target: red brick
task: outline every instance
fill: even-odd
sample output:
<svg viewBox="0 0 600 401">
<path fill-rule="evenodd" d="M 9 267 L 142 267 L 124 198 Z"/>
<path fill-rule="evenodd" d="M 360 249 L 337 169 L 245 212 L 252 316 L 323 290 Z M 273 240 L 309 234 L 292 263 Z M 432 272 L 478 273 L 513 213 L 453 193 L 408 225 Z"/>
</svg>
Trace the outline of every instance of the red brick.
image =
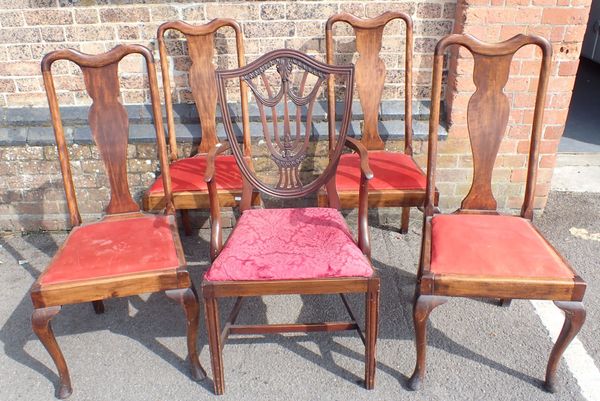
<svg viewBox="0 0 600 401">
<path fill-rule="evenodd" d="M 538 7 L 529 7 L 525 8 L 520 8 L 516 11 L 514 19 L 515 23 L 520 24 L 533 24 L 538 23 L 541 19 L 542 13 L 542 9 Z"/>
<path fill-rule="evenodd" d="M 552 155 L 543 155 L 540 159 L 539 163 L 539 167 L 544 168 L 554 168 L 556 161 L 556 154 Z"/>
<path fill-rule="evenodd" d="M 543 138 L 546 139 L 557 139 L 561 138 L 564 130 L 564 125 L 557 125 L 555 126 L 546 126 L 544 132 Z"/>
<path fill-rule="evenodd" d="M 489 8 L 486 22 L 491 23 L 497 23 L 508 24 L 514 22 L 517 11 L 515 8 L 501 8 L 497 9 L 493 8 Z"/>
<path fill-rule="evenodd" d="M 579 60 L 576 60 L 572 61 L 560 61 L 559 66 L 558 75 L 563 76 L 567 76 L 576 75 L 578 68 L 579 64 Z"/>
<path fill-rule="evenodd" d="M 555 8 L 544 8 L 542 18 L 542 23 L 546 24 L 567 25 L 585 24 L 587 20 L 589 12 L 588 8 L 569 8 L 557 7 Z"/>
</svg>

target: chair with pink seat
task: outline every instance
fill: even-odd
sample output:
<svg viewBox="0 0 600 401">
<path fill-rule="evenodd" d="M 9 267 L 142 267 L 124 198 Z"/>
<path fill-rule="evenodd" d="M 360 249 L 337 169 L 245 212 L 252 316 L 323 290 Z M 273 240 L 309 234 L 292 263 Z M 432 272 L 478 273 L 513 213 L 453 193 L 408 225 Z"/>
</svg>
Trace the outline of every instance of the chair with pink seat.
<svg viewBox="0 0 600 401">
<path fill-rule="evenodd" d="M 229 144 L 217 145 L 209 154 L 206 176 L 211 202 L 211 265 L 201 282 L 205 305 L 215 393 L 222 394 L 224 389 L 223 345 L 229 334 L 357 330 L 365 345 L 365 385 L 369 390 L 374 385 L 379 289 L 379 278 L 371 264 L 367 212 L 367 182 L 372 176 L 366 156 L 366 151 L 358 142 L 345 137 L 349 125 L 354 71 L 352 66 L 330 66 L 319 62 L 298 51 L 285 49 L 269 53 L 241 69 L 217 72 L 217 83 L 221 105 L 227 104 L 229 83 L 241 80 L 249 86 L 256 100 L 263 125 L 263 138 L 252 146 L 262 145 L 270 160 L 269 168 L 252 171 L 236 138 L 229 109 L 224 107 L 224 122 Z M 240 325 L 235 323 L 245 297 L 284 294 L 340 294 L 350 316 L 350 321 L 300 323 L 267 325 Z M 272 209 L 250 209 L 252 188 L 267 196 L 290 201 L 311 195 L 328 183 L 335 172 L 343 146 L 350 146 L 361 155 L 361 168 L 358 237 L 356 242 L 343 217 L 336 208 L 304 207 Z M 241 202 L 242 214 L 224 246 L 222 242 L 219 200 L 217 194 L 218 177 L 214 163 L 219 153 L 230 148 L 242 173 L 246 187 Z M 312 112 L 316 100 L 330 75 L 339 80 L 344 112 L 340 131 L 329 135 L 335 139 L 330 161 L 326 146 L 318 146 L 318 136 L 313 135 Z M 344 293 L 365 293 L 366 313 L 364 330 L 360 329 Z M 237 300 L 222 332 L 220 326 L 218 299 L 235 296 Z M 315 166 L 319 148 L 326 166 L 319 170 L 308 171 L 301 166 Z M 335 197 L 335 191 L 328 191 L 331 198 Z"/>
</svg>

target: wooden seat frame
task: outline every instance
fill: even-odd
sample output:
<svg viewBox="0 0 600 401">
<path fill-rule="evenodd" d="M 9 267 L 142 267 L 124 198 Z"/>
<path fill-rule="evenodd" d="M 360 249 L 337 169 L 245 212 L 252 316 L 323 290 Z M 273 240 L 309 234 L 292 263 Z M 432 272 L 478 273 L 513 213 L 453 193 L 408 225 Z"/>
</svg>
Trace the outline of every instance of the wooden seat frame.
<svg viewBox="0 0 600 401">
<path fill-rule="evenodd" d="M 413 25 L 411 17 L 406 13 L 389 11 L 373 18 L 359 18 L 347 13 L 342 13 L 331 16 L 326 22 L 326 56 L 328 64 L 334 64 L 334 41 L 333 28 L 336 23 L 346 23 L 353 28 L 356 40 L 356 48 L 359 58 L 355 65 L 357 89 L 364 117 L 360 142 L 369 151 L 385 150 L 385 145 L 379 133 L 379 111 L 385 80 L 385 64 L 379 55 L 382 45 L 383 31 L 387 24 L 398 19 L 404 22 L 406 29 L 405 60 L 405 94 L 404 153 L 412 158 L 413 152 L 412 141 L 413 137 L 412 110 L 412 77 Z M 425 189 L 376 189 L 370 188 L 368 204 L 370 208 L 391 207 L 402 206 L 401 233 L 407 233 L 411 207 L 422 207 L 425 202 Z M 357 203 L 358 190 L 337 190 L 341 208 L 355 208 Z M 323 191 L 318 195 L 319 205 L 327 205 L 327 194 Z M 328 95 L 331 100 L 335 95 L 333 83 L 329 82 Z M 333 107 L 335 102 L 330 102 L 328 107 Z M 436 205 L 438 194 L 436 191 Z M 335 109 L 328 112 L 334 113 Z M 399 170 L 398 175 L 402 174 Z"/>
<path fill-rule="evenodd" d="M 224 377 L 222 351 L 223 345 L 229 334 L 267 334 L 271 333 L 357 330 L 366 347 L 365 364 L 365 387 L 371 389 L 374 385 L 375 363 L 375 346 L 377 337 L 379 294 L 379 278 L 375 269 L 371 277 L 353 277 L 292 280 L 250 281 L 209 281 L 204 279 L 202 283 L 202 294 L 205 302 L 207 325 L 214 381 L 215 394 L 224 394 Z M 244 178 L 245 188 L 241 203 L 241 210 L 250 208 L 250 196 L 253 188 L 274 197 L 286 199 L 300 198 L 317 191 L 330 180 L 336 169 L 343 146 L 349 146 L 361 155 L 361 186 L 359 206 L 358 246 L 370 261 L 370 242 L 367 218 L 367 181 L 373 176 L 368 166 L 366 151 L 359 142 L 345 136 L 349 125 L 354 70 L 352 66 L 328 66 L 294 50 L 284 49 L 270 52 L 242 69 L 226 71 L 217 71 L 217 83 L 221 103 L 226 104 L 225 81 L 240 78 L 247 82 L 253 77 L 261 76 L 267 82 L 264 72 L 268 67 L 277 64 L 280 71 L 285 71 L 291 63 L 323 79 L 332 74 L 344 80 L 346 87 L 344 116 L 338 138 L 338 144 L 333 151 L 329 165 L 316 180 L 307 185 L 303 185 L 294 179 L 308 142 L 297 154 L 288 154 L 282 150 L 272 153 L 273 160 L 279 159 L 280 184 L 276 188 L 266 185 L 253 172 L 237 144 L 228 111 L 224 111 L 224 123 L 230 144 L 217 146 L 209 153 L 209 163 L 205 178 L 208 183 L 211 196 L 211 259 L 215 260 L 222 248 L 222 238 L 219 201 L 214 176 L 214 160 L 216 155 L 231 147 Z M 350 317 L 351 321 L 288 324 L 240 325 L 235 323 L 244 297 L 283 294 L 340 294 Z M 343 293 L 364 293 L 366 298 L 366 328 L 364 336 Z M 273 119 L 277 119 L 273 100 L 282 94 L 283 99 L 288 99 L 286 79 L 282 78 L 282 89 L 277 96 L 269 90 L 269 100 L 255 96 L 263 119 L 263 129 L 265 137 L 269 135 L 263 106 L 271 108 Z M 221 333 L 217 299 L 222 297 L 238 297 Z M 280 141 L 295 140 L 289 134 L 290 129 L 289 114 L 286 100 L 283 121 L 287 126 Z M 303 99 L 310 104 L 306 124 L 311 124 L 311 111 L 315 101 L 317 92 L 313 92 Z M 335 190 L 328 192 L 331 197 L 335 197 Z M 275 133 L 277 144 L 279 139 Z"/>
<path fill-rule="evenodd" d="M 174 117 L 172 94 L 172 87 L 169 76 L 168 53 L 164 35 L 171 30 L 177 31 L 185 36 L 189 51 L 189 56 L 192 62 L 189 71 L 189 83 L 200 120 L 202 133 L 201 140 L 192 157 L 205 156 L 213 146 L 219 142 L 216 125 L 217 99 L 217 91 L 215 79 L 216 66 L 213 61 L 215 53 L 215 35 L 223 28 L 232 28 L 235 34 L 237 63 L 240 68 L 245 65 L 244 39 L 240 25 L 234 19 L 224 18 L 217 18 L 204 25 L 192 25 L 182 21 L 172 21 L 164 23 L 158 28 L 157 35 L 166 108 L 169 151 L 169 161 L 172 163 L 178 160 L 177 142 Z M 176 209 L 180 211 L 183 225 L 186 235 L 190 235 L 192 230 L 188 209 L 208 209 L 210 205 L 208 191 L 175 191 L 173 195 L 173 202 Z M 241 88 L 243 137 L 246 153 L 250 148 L 249 117 L 247 99 L 247 88 L 243 83 Z M 241 195 L 241 188 L 237 190 L 219 189 L 219 198 L 222 206 L 229 207 L 237 206 Z M 164 194 L 146 192 L 143 199 L 143 206 L 146 211 L 164 208 Z M 256 203 L 260 200 L 255 197 L 252 202 Z"/>
<path fill-rule="evenodd" d="M 127 55 L 136 54 L 143 56 L 146 64 L 160 161 L 163 171 L 166 213 L 172 216 L 171 223 L 172 237 L 180 267 L 111 276 L 43 284 L 40 277 L 31 287 L 31 297 L 34 308 L 32 319 L 33 330 L 50 354 L 58 369 L 60 381 L 57 391 L 57 398 L 66 398 L 73 392 L 67 365 L 51 328 L 50 321 L 61 309 L 64 304 L 92 302 L 95 312 L 99 314 L 104 312 L 103 299 L 153 292 L 165 291 L 167 296 L 179 302 L 184 309 L 187 322 L 187 344 L 192 376 L 196 381 L 207 376 L 199 362 L 196 346 L 199 314 L 199 305 L 196 291 L 188 273 L 171 202 L 171 186 L 154 59 L 149 49 L 140 45 L 119 45 L 108 52 L 97 55 L 87 55 L 71 49 L 54 51 L 46 55 L 42 62 L 42 71 L 55 135 L 71 225 L 81 227 L 82 221 L 78 206 L 60 112 L 51 70 L 52 64 L 59 60 L 67 60 L 78 65 L 81 69 L 87 90 L 94 102 L 90 109 L 89 124 L 110 183 L 111 197 L 104 216 L 100 221 L 87 224 L 94 225 L 143 217 L 151 218 L 155 215 L 143 214 L 129 192 L 127 174 L 127 147 L 129 130 L 126 110 L 119 100 L 120 93 L 118 71 L 119 62 Z M 67 245 L 65 241 L 59 252 Z"/>
<path fill-rule="evenodd" d="M 446 302 L 448 297 L 477 297 L 500 298 L 503 305 L 508 305 L 511 299 L 534 299 L 551 300 L 566 313 L 564 326 L 551 352 L 546 372 L 545 387 L 548 391 L 554 391 L 556 371 L 562 353 L 580 329 L 585 319 L 585 311 L 582 301 L 587 284 L 573 271 L 573 278 L 527 278 L 521 277 L 482 275 L 437 274 L 431 271 L 432 231 L 432 220 L 435 214 L 434 194 L 437 147 L 437 125 L 439 117 L 444 53 L 449 46 L 458 45 L 470 50 L 474 60 L 473 78 L 477 90 L 470 99 L 467 111 L 467 121 L 473 156 L 473 179 L 471 188 L 456 213 L 481 214 L 498 214 L 496 201 L 493 195 L 491 181 L 494 163 L 508 123 L 510 103 L 503 90 L 508 80 L 512 58 L 517 51 L 526 45 L 534 45 L 541 49 L 542 57 L 533 118 L 525 193 L 520 217 L 532 220 L 543 116 L 548 80 L 551 68 L 552 46 L 546 39 L 533 35 L 519 35 L 500 43 L 484 43 L 469 35 L 454 34 L 443 38 L 436 46 L 434 60 L 432 98 L 432 110 L 430 119 L 427 188 L 427 202 L 425 207 L 422 246 L 413 313 L 416 336 L 417 363 L 408 385 L 414 390 L 419 387 L 425 376 L 426 328 L 428 315 L 437 306 Z M 569 268 L 568 262 L 552 248 Z"/>
</svg>

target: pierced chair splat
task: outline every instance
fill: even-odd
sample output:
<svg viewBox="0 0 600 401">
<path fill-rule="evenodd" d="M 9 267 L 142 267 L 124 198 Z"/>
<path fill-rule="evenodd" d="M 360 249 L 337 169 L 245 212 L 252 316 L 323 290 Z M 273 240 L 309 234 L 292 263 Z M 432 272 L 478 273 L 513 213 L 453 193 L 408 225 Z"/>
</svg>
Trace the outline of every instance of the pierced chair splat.
<svg viewBox="0 0 600 401">
<path fill-rule="evenodd" d="M 224 108 L 224 122 L 229 144 L 218 145 L 209 153 L 206 179 L 211 197 L 211 265 L 202 282 L 202 293 L 205 302 L 215 393 L 222 394 L 224 390 L 223 345 L 229 334 L 357 330 L 366 347 L 365 364 L 365 386 L 371 390 L 374 384 L 379 292 L 379 278 L 370 261 L 370 249 L 367 219 L 367 182 L 372 176 L 366 157 L 366 151 L 359 142 L 345 137 L 349 125 L 354 71 L 352 66 L 328 66 L 294 50 L 283 49 L 268 53 L 244 68 L 216 73 L 220 104 L 227 105 L 228 81 L 242 79 L 252 91 L 261 116 L 264 138 L 255 145 L 263 144 L 263 153 L 269 157 L 272 176 L 252 169 L 237 140 L 228 108 Z M 341 213 L 334 208 L 306 207 L 274 209 L 251 209 L 250 197 L 254 188 L 263 195 L 289 201 L 310 196 L 329 182 L 337 167 L 343 146 L 350 146 L 362 155 L 361 185 L 358 232 L 359 240 L 355 241 Z M 235 322 L 245 297 L 284 294 L 340 294 L 351 321 L 259 325 L 240 325 Z M 344 115 L 339 133 L 328 135 L 336 141 L 330 159 L 326 150 L 321 157 L 328 163 L 321 172 L 306 173 L 302 168 L 313 155 L 318 137 L 312 134 L 312 109 L 330 74 L 342 81 Z M 214 162 L 218 154 L 229 148 L 232 152 L 244 178 L 245 187 L 241 203 L 242 215 L 223 246 Z M 364 293 L 366 302 L 365 330 L 361 330 L 345 297 L 344 293 Z M 222 333 L 220 327 L 218 299 L 224 297 L 238 297 Z M 329 191 L 330 197 L 335 197 L 335 191 Z"/>
<path fill-rule="evenodd" d="M 58 369 L 60 382 L 57 391 L 57 398 L 66 398 L 73 392 L 66 362 L 53 333 L 50 321 L 61 309 L 61 305 L 88 302 L 92 302 L 96 313 L 104 313 L 103 299 L 165 291 L 167 296 L 183 305 L 187 322 L 187 337 L 188 355 L 193 379 L 200 379 L 206 376 L 199 362 L 196 346 L 199 314 L 198 296 L 188 273 L 171 201 L 171 187 L 154 60 L 150 50 L 140 45 L 121 45 L 104 54 L 88 55 L 70 49 L 51 52 L 42 60 L 42 72 L 50 109 L 71 223 L 74 227 L 45 270 L 31 287 L 31 294 L 34 310 L 32 317 L 33 330 L 50 354 Z M 57 60 L 67 60 L 81 67 L 86 88 L 93 102 L 89 114 L 89 124 L 94 142 L 104 165 L 110 188 L 110 199 L 103 218 L 95 222 L 82 224 L 60 112 L 51 67 Z M 148 73 L 149 86 L 165 195 L 165 214 L 143 214 L 130 194 L 127 173 L 128 115 L 121 102 L 118 69 L 120 61 L 131 54 L 138 54 L 144 58 Z"/>
<path fill-rule="evenodd" d="M 546 39 L 533 35 L 519 35 L 500 43 L 484 43 L 469 35 L 454 34 L 443 38 L 436 46 L 434 60 L 427 184 L 427 202 L 425 206 L 422 247 L 413 310 L 417 355 L 416 367 L 409 383 L 412 389 L 418 389 L 425 377 L 426 329 L 428 316 L 434 308 L 446 302 L 449 297 L 476 297 L 499 298 L 504 306 L 514 299 L 530 299 L 551 300 L 566 313 L 562 331 L 551 352 L 546 371 L 545 388 L 553 392 L 557 366 L 562 353 L 580 329 L 585 319 L 585 310 L 582 303 L 586 285 L 564 258 L 552 247 L 532 223 L 534 199 L 544 107 L 552 56 L 552 47 Z M 473 157 L 473 178 L 471 187 L 458 210 L 452 214 L 441 214 L 436 211 L 433 194 L 436 174 L 437 132 L 444 52 L 453 45 L 465 47 L 473 56 L 473 79 L 476 89 L 467 106 L 467 124 Z M 504 90 L 508 80 L 512 58 L 517 51 L 526 46 L 536 46 L 542 54 L 534 111 L 524 199 L 519 216 L 499 214 L 492 189 L 492 172 L 509 119 L 510 104 Z"/>
<path fill-rule="evenodd" d="M 345 23 L 353 28 L 358 56 L 356 64 L 356 85 L 363 115 L 361 144 L 368 150 L 369 164 L 374 174 L 374 179 L 369 182 L 369 208 L 392 207 L 403 207 L 400 232 L 404 233 L 408 231 L 410 208 L 423 206 L 425 202 L 426 175 L 413 158 L 412 93 L 412 67 L 413 23 L 411 17 L 406 13 L 389 11 L 373 18 L 359 18 L 347 13 L 336 14 L 329 18 L 326 24 L 326 55 L 328 64 L 335 64 L 334 29 L 335 24 Z M 380 55 L 384 30 L 387 25 L 396 20 L 402 20 L 406 28 L 405 60 L 404 71 L 405 75 L 404 102 L 405 119 L 404 124 L 404 152 L 396 152 L 385 150 L 385 144 L 379 133 L 379 116 L 386 75 L 386 65 Z M 360 157 L 355 153 L 348 153 L 341 156 L 335 179 L 335 185 L 342 208 L 355 208 L 358 197 L 360 180 Z M 328 95 L 330 99 L 329 107 L 335 104 L 331 101 L 335 96 L 333 82 L 329 81 Z M 319 205 L 327 205 L 327 196 L 323 190 L 319 195 Z M 329 113 L 333 115 L 335 109 L 330 109 Z"/>
<path fill-rule="evenodd" d="M 167 117 L 169 156 L 174 207 L 181 212 L 183 225 L 186 235 L 190 235 L 192 230 L 188 210 L 199 209 L 208 209 L 210 205 L 208 191 L 204 176 L 207 164 L 207 152 L 220 141 L 217 135 L 217 91 L 215 79 L 216 67 L 213 60 L 216 52 L 216 35 L 222 31 L 232 29 L 235 35 L 237 66 L 242 67 L 245 63 L 244 40 L 240 25 L 236 21 L 226 18 L 217 18 L 204 25 L 191 25 L 183 21 L 173 21 L 162 24 L 158 29 L 157 34 Z M 193 156 L 179 158 L 178 152 L 172 90 L 174 89 L 170 81 L 167 40 L 166 36 L 168 31 L 176 31 L 185 37 L 191 63 L 188 72 L 189 84 L 200 121 L 201 131 L 201 141 L 193 151 Z M 228 207 L 237 206 L 242 190 L 242 177 L 232 155 L 221 155 L 216 159 L 219 188 L 218 194 L 222 205 Z M 143 205 L 145 210 L 153 210 L 164 207 L 165 195 L 160 176 L 144 195 Z M 242 102 L 242 130 L 245 144 L 249 142 L 249 117 L 246 100 L 247 88 L 242 84 L 241 92 Z M 256 203 L 260 200 L 256 197 L 252 200 Z M 247 145 L 245 152 L 250 151 Z"/>
</svg>

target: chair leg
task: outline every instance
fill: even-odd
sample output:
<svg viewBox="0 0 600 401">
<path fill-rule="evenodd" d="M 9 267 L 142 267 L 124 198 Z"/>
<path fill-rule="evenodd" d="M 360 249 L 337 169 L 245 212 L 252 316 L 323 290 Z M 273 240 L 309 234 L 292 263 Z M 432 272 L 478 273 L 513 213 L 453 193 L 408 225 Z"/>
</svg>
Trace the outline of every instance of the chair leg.
<svg viewBox="0 0 600 401">
<path fill-rule="evenodd" d="M 207 324 L 208 336 L 213 376 L 214 390 L 215 394 L 220 395 L 224 394 L 224 378 L 222 352 L 220 321 L 217 299 L 211 296 L 206 298 L 206 295 L 204 299 L 205 307 L 205 312 Z"/>
<path fill-rule="evenodd" d="M 400 233 L 405 235 L 408 231 L 410 218 L 410 207 L 403 207 L 402 209 L 401 226 Z"/>
<path fill-rule="evenodd" d="M 564 301 L 554 301 L 556 306 L 565 312 L 565 319 L 563 327 L 557 340 L 551 352 L 547 367 L 544 388 L 549 392 L 556 392 L 555 381 L 556 373 L 559 361 L 564 351 L 582 327 L 586 317 L 586 312 L 582 302 Z"/>
<path fill-rule="evenodd" d="M 95 313 L 98 314 L 102 314 L 106 311 L 105 310 L 104 304 L 102 300 L 98 300 L 96 301 L 92 301 L 92 305 Z"/>
<path fill-rule="evenodd" d="M 34 309 L 32 316 L 32 328 L 34 332 L 38 337 L 52 358 L 58 370 L 60 383 L 56 394 L 57 398 L 62 399 L 69 397 L 72 393 L 72 388 L 69 374 L 67 364 L 55 338 L 50 322 L 53 317 L 60 312 L 61 306 L 50 307 Z"/>
<path fill-rule="evenodd" d="M 376 369 L 376 345 L 378 333 L 379 309 L 380 287 L 380 279 L 370 280 L 368 290 L 366 294 L 366 315 L 365 359 L 365 388 L 369 390 L 373 389 Z"/>
<path fill-rule="evenodd" d="M 510 307 L 512 300 L 513 299 L 509 299 L 503 298 L 501 299 L 499 299 L 499 301 L 498 306 L 505 307 Z"/>
<path fill-rule="evenodd" d="M 181 304 L 185 312 L 187 325 L 187 338 L 188 358 L 190 362 L 191 374 L 193 380 L 198 381 L 206 378 L 206 373 L 200 364 L 197 349 L 197 343 L 199 319 L 199 304 L 197 295 L 195 290 L 192 286 L 191 288 L 187 288 L 171 290 L 165 292 L 167 296 Z"/>
<path fill-rule="evenodd" d="M 413 317 L 415 329 L 415 338 L 417 359 L 415 369 L 408 383 L 409 388 L 414 391 L 419 389 L 424 378 L 425 372 L 426 349 L 427 343 L 426 337 L 427 323 L 428 316 L 434 308 L 445 303 L 447 299 L 446 297 L 427 295 L 419 295 L 416 299 L 413 306 Z"/>
<path fill-rule="evenodd" d="M 183 227 L 185 235 L 187 236 L 191 236 L 192 232 L 192 227 L 190 218 L 189 213 L 189 211 L 185 209 L 181 209 L 180 212 Z"/>
</svg>

